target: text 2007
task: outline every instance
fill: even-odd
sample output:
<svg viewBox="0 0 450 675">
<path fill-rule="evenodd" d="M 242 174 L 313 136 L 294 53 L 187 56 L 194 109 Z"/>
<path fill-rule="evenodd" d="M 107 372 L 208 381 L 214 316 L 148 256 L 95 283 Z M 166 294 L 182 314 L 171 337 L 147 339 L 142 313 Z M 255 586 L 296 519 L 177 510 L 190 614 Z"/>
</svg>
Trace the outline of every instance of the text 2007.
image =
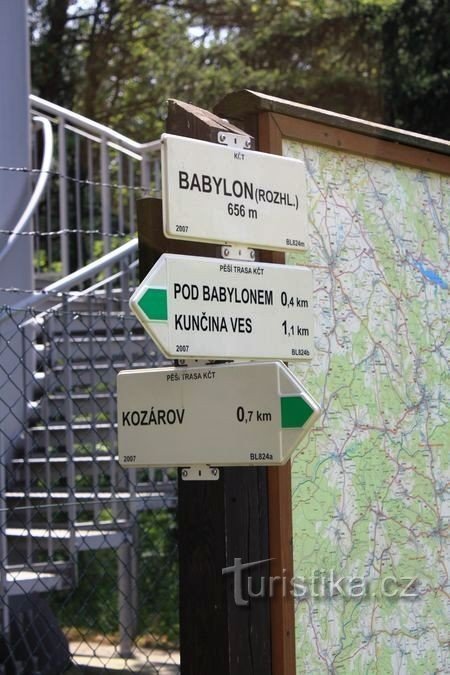
<svg viewBox="0 0 450 675">
<path fill-rule="evenodd" d="M 124 455 L 123 460 L 124 463 L 132 463 L 136 462 L 136 455 Z"/>
<path fill-rule="evenodd" d="M 176 345 L 176 352 L 187 353 L 189 350 L 189 345 Z"/>
</svg>

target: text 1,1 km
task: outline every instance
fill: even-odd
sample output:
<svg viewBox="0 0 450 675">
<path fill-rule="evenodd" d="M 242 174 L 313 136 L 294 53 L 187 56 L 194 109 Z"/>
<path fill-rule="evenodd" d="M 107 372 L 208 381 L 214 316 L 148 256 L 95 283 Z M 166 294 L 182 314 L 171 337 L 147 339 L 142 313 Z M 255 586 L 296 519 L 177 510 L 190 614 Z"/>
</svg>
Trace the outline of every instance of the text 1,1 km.
<svg viewBox="0 0 450 675">
<path fill-rule="evenodd" d="M 283 334 L 288 337 L 297 336 L 309 336 L 309 329 L 301 326 L 297 324 L 290 324 L 285 319 L 282 323 Z"/>
</svg>

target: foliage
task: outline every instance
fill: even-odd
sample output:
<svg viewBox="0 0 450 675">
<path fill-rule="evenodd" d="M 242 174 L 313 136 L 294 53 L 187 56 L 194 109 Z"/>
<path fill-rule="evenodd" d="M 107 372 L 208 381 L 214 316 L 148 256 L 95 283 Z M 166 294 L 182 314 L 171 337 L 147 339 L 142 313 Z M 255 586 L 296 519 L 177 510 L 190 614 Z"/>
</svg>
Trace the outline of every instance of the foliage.
<svg viewBox="0 0 450 675">
<path fill-rule="evenodd" d="M 383 58 L 382 79 L 385 110 L 385 117 L 390 124 L 415 130 L 428 134 L 450 139 L 450 120 L 448 112 L 450 108 L 450 0 L 404 0 L 388 14 L 382 28 L 383 38 Z"/>
<path fill-rule="evenodd" d="M 179 98 L 209 109 L 230 90 L 249 88 L 348 114 L 447 137 L 450 133 L 446 112 L 449 101 L 450 49 L 449 44 L 450 0 L 268 0 L 264 3 L 248 0 L 84 0 L 31 0 L 30 15 L 32 42 L 32 76 L 34 89 L 44 97 L 67 106 L 142 140 L 156 137 L 163 129 L 167 97 Z"/>
<path fill-rule="evenodd" d="M 150 634 L 155 642 L 163 644 L 167 642 L 171 644 L 176 644 L 179 636 L 178 562 L 177 537 L 175 512 L 166 510 L 141 513 L 139 521 L 139 573 L 138 586 L 140 602 L 140 608 L 138 630 L 140 635 Z"/>
<path fill-rule="evenodd" d="M 176 543 L 175 514 L 169 510 L 143 512 L 140 516 L 138 523 L 138 568 L 137 572 L 138 622 L 138 634 L 153 645 L 177 645 L 179 628 L 178 605 L 178 561 Z M 75 628 L 82 637 L 102 633 L 113 637 L 119 630 L 118 617 L 117 554 L 115 550 L 82 551 L 79 555 L 79 574 L 76 592 L 53 593 L 51 603 L 61 624 L 73 634 Z"/>
<path fill-rule="evenodd" d="M 118 631 L 117 593 L 117 565 L 116 550 L 111 550 L 84 551 L 79 554 L 79 576 L 76 592 L 53 593 L 51 597 L 51 604 L 62 626 L 69 628 L 77 628 L 81 636 L 96 633 L 108 634 Z"/>
</svg>

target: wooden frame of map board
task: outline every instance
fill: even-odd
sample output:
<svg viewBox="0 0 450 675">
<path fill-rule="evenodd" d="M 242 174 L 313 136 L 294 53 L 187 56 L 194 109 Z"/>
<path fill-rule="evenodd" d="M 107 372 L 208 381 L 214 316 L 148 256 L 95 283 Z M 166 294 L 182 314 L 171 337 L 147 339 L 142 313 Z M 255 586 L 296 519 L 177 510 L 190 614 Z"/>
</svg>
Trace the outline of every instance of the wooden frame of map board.
<svg viewBox="0 0 450 675">
<path fill-rule="evenodd" d="M 310 107 L 247 90 L 227 95 L 214 109 L 217 114 L 244 128 L 258 140 L 258 150 L 283 155 L 283 140 L 289 139 L 336 150 L 444 174 L 450 174 L 450 143 L 408 132 Z M 282 468 L 268 468 L 270 554 L 273 559 L 270 575 L 293 578 L 293 547 L 291 481 L 291 463 Z M 291 597 L 275 593 L 272 599 L 271 615 L 272 629 L 272 675 L 292 675 L 296 674 L 294 601 Z M 284 254 L 272 254 L 272 261 L 283 262 Z"/>
</svg>

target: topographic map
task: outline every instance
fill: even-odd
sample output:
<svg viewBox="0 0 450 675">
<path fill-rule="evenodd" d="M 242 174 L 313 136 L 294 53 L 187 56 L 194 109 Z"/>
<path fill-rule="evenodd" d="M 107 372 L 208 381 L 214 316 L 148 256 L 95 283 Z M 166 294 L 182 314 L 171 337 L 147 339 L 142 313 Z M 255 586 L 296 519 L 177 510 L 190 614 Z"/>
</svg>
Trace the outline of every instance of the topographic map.
<svg viewBox="0 0 450 675">
<path fill-rule="evenodd" d="M 419 675 L 450 672 L 449 641 L 449 492 L 450 426 L 448 421 L 449 385 L 449 258 L 450 178 L 438 174 L 284 140 L 283 154 L 306 161 L 311 225 L 311 251 L 287 255 L 287 262 L 311 265 L 314 270 L 315 355 L 311 363 L 290 366 L 323 408 L 322 417 L 293 457 L 293 501 L 297 674 L 335 673 Z"/>
</svg>

